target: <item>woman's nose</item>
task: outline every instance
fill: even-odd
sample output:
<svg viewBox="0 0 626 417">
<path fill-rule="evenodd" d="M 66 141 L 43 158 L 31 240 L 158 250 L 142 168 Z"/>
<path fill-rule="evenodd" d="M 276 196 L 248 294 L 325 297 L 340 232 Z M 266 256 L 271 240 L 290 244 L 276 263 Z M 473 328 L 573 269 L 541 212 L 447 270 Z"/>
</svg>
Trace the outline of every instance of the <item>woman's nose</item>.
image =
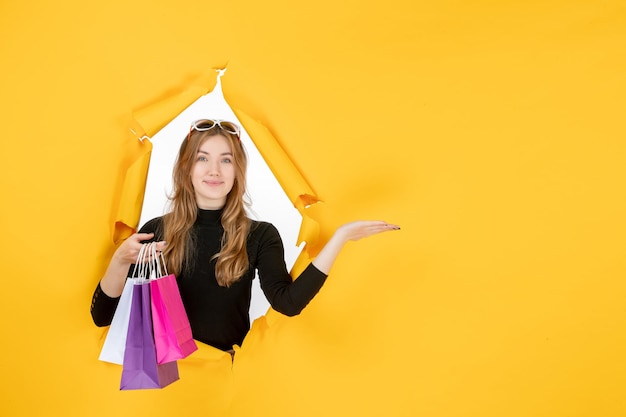
<svg viewBox="0 0 626 417">
<path fill-rule="evenodd" d="M 218 175 L 220 174 L 219 169 L 219 164 L 215 162 L 210 161 L 208 164 L 208 171 L 210 175 Z"/>
</svg>

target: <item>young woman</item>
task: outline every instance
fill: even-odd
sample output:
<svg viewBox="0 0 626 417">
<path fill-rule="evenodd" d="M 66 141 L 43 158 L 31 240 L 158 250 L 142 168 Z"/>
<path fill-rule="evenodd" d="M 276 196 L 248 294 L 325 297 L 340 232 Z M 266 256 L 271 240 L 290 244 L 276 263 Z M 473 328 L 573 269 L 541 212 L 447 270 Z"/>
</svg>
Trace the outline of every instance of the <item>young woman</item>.
<svg viewBox="0 0 626 417">
<path fill-rule="evenodd" d="M 241 344 L 250 327 L 249 316 L 252 280 L 257 270 L 263 292 L 274 309 L 289 316 L 298 315 L 321 288 L 338 254 L 345 243 L 385 231 L 398 230 L 398 226 L 379 221 L 359 221 L 340 226 L 312 263 L 293 282 L 286 268 L 282 241 L 276 228 L 270 223 L 250 220 L 246 215 L 244 201 L 247 160 L 240 138 L 239 127 L 231 122 L 212 120 L 201 120 L 193 123 L 189 134 L 183 142 L 174 168 L 171 212 L 148 222 L 136 233 L 123 242 L 115 252 L 103 277 L 95 290 L 91 311 L 95 324 L 102 327 L 110 324 L 131 266 L 135 261 L 143 243 L 156 241 L 157 250 L 163 251 L 169 272 L 175 274 L 195 340 L 229 352 L 235 344 Z"/>
</svg>

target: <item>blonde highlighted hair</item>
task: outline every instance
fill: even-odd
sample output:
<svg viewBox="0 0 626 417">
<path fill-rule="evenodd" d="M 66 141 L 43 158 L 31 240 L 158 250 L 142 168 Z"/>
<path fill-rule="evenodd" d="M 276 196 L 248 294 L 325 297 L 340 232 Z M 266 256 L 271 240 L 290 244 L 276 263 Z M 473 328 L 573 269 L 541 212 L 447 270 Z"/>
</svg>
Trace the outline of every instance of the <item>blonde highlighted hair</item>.
<svg viewBox="0 0 626 417">
<path fill-rule="evenodd" d="M 170 197 L 171 211 L 165 215 L 163 222 L 164 229 L 163 238 L 168 243 L 164 253 L 169 272 L 178 276 L 192 260 L 193 254 L 194 237 L 191 230 L 197 218 L 198 208 L 191 178 L 191 173 L 197 158 L 198 151 L 204 142 L 212 137 L 219 135 L 227 139 L 232 151 L 232 159 L 235 169 L 235 180 L 231 190 L 227 196 L 221 219 L 224 230 L 221 243 L 221 250 L 211 259 L 216 259 L 215 274 L 219 285 L 228 287 L 246 273 L 249 267 L 249 263 L 246 245 L 251 223 L 245 211 L 247 157 L 238 135 L 228 131 L 239 131 L 236 125 L 222 121 L 219 125 L 215 124 L 212 128 L 202 131 L 192 128 L 181 146 L 173 171 L 173 191 Z"/>
</svg>

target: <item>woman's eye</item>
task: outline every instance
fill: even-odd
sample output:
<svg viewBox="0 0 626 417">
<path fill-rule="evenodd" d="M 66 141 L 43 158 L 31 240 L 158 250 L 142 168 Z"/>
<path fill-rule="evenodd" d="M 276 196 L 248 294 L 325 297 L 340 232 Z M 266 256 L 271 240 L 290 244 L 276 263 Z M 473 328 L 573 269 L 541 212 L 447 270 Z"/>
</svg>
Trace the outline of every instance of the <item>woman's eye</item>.
<svg viewBox="0 0 626 417">
<path fill-rule="evenodd" d="M 232 162 L 230 158 L 225 158 L 221 161 L 224 163 L 228 163 L 230 164 Z"/>
<path fill-rule="evenodd" d="M 202 162 L 206 162 L 207 160 L 207 158 L 203 156 L 199 156 L 197 159 L 197 161 Z"/>
</svg>

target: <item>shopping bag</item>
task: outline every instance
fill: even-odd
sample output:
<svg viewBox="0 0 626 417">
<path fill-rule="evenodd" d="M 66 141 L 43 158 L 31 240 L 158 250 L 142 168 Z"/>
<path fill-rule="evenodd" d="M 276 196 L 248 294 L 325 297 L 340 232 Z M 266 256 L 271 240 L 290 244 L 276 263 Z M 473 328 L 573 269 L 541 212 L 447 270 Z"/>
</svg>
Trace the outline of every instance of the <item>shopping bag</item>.
<svg viewBox="0 0 626 417">
<path fill-rule="evenodd" d="M 155 279 L 150 281 L 153 326 L 158 363 L 163 363 L 187 357 L 198 348 L 193 339 L 191 328 L 179 291 L 175 276 L 167 273 L 167 268 L 163 254 L 156 251 L 156 245 L 152 245 L 149 249 L 152 271 Z"/>
<path fill-rule="evenodd" d="M 144 259 L 146 256 L 146 245 L 142 245 L 132 271 L 131 275 L 127 279 L 114 314 L 113 318 L 100 354 L 99 360 L 121 365 L 123 364 L 129 320 L 131 308 L 133 288 L 135 281 L 141 274 L 145 272 Z"/>
<path fill-rule="evenodd" d="M 150 282 L 152 320 L 157 358 L 157 362 L 160 364 L 173 361 L 184 358 L 183 354 L 176 338 L 176 333 L 173 324 L 161 295 L 159 286 L 155 285 L 156 279 Z"/>
<path fill-rule="evenodd" d="M 157 364 L 156 351 L 152 327 L 150 292 L 150 286 L 149 281 L 138 281 L 133 288 L 131 310 L 120 386 L 120 390 L 162 388 L 179 379 L 178 366 L 176 361 L 162 364 Z"/>
<path fill-rule="evenodd" d="M 99 357 L 99 360 L 116 364 L 121 365 L 123 364 L 129 320 L 131 308 L 132 296 L 134 284 L 134 280 L 129 277 L 126 282 L 116 309 L 109 329 Z"/>
<path fill-rule="evenodd" d="M 168 275 L 163 277 L 150 281 L 154 331 L 158 362 L 160 363 L 185 358 L 198 349 L 192 335 L 191 327 L 186 313 L 174 275 Z"/>
</svg>

